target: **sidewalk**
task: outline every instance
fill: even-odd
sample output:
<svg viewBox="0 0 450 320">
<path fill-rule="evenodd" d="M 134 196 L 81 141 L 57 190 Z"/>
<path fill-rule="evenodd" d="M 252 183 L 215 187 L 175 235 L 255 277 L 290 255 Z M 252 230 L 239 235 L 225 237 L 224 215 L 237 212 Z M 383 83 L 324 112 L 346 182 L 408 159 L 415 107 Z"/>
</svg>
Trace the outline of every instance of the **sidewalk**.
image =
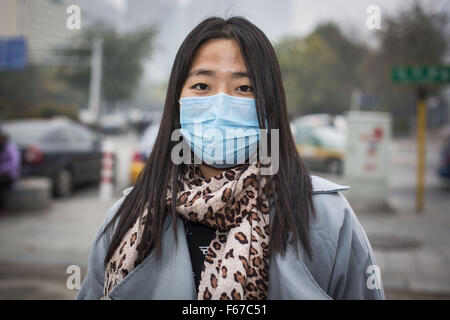
<svg viewBox="0 0 450 320">
<path fill-rule="evenodd" d="M 38 211 L 14 213 L 8 213 L 0 217 L 0 261 L 5 262 L 44 265 L 69 265 L 74 264 L 82 266 L 87 264 L 88 253 L 95 236 L 103 222 L 109 209 L 114 202 L 120 198 L 121 192 L 117 192 L 113 200 L 104 202 L 98 199 L 98 192 L 96 188 L 78 191 L 74 196 L 68 199 L 55 199 L 49 209 Z"/>
<path fill-rule="evenodd" d="M 442 212 L 447 214 L 447 218 L 443 215 L 434 215 L 429 210 L 420 216 L 414 211 L 398 212 L 393 216 L 386 216 L 382 214 L 358 214 L 359 219 L 367 234 L 375 253 L 376 262 L 380 266 L 384 287 L 389 291 L 443 295 L 450 299 L 450 236 L 449 229 L 450 223 L 449 212 Z"/>
</svg>

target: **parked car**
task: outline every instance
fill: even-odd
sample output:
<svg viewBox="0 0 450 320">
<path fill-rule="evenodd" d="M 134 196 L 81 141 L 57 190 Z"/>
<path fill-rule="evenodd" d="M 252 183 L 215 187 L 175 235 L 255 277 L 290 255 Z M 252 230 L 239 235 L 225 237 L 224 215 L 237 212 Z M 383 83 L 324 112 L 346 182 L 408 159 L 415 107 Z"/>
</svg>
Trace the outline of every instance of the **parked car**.
<svg viewBox="0 0 450 320">
<path fill-rule="evenodd" d="M 103 133 L 108 134 L 122 134 L 127 132 L 129 128 L 128 127 L 128 123 L 126 117 L 118 113 L 113 113 L 111 114 L 104 114 L 100 116 L 100 129 Z"/>
<path fill-rule="evenodd" d="M 324 116 L 321 116 L 318 122 L 311 122 L 312 117 L 307 120 L 300 119 L 292 123 L 291 126 L 297 148 L 306 165 L 311 169 L 322 170 L 332 174 L 341 174 L 343 170 L 343 163 L 345 155 L 346 130 L 341 118 L 338 126 L 335 122 L 323 122 Z"/>
<path fill-rule="evenodd" d="M 147 159 L 152 149 L 156 139 L 159 129 L 159 125 L 160 121 L 159 120 L 154 123 L 150 124 L 145 130 L 140 139 L 136 151 L 134 152 L 130 167 L 130 180 L 133 184 L 137 179 L 140 173 L 144 167 Z"/>
<path fill-rule="evenodd" d="M 75 185 L 87 182 L 99 181 L 101 164 L 101 141 L 93 132 L 79 124 L 65 119 L 48 120 L 39 119 L 33 120 L 10 121 L 3 124 L 2 128 L 19 147 L 21 151 L 22 161 L 21 176 L 45 176 L 51 179 L 53 183 L 54 196 L 64 197 L 70 195 Z"/>
<path fill-rule="evenodd" d="M 128 122 L 130 127 L 134 129 L 137 134 L 141 135 L 147 127 L 151 124 L 155 122 L 155 119 L 161 119 L 160 112 L 156 111 L 146 110 L 134 108 L 129 111 L 127 115 Z"/>
<path fill-rule="evenodd" d="M 303 127 L 304 126 L 316 126 L 314 127 L 323 126 L 331 126 L 344 133 L 346 133 L 347 129 L 347 123 L 345 117 L 341 115 L 333 115 L 323 113 L 325 114 L 311 114 L 300 117 L 291 122 L 294 127 L 299 126 Z"/>
<path fill-rule="evenodd" d="M 444 141 L 441 147 L 440 152 L 440 158 L 438 170 L 438 174 L 442 181 L 448 185 L 450 185 L 450 133 L 445 136 L 444 137 Z"/>
</svg>

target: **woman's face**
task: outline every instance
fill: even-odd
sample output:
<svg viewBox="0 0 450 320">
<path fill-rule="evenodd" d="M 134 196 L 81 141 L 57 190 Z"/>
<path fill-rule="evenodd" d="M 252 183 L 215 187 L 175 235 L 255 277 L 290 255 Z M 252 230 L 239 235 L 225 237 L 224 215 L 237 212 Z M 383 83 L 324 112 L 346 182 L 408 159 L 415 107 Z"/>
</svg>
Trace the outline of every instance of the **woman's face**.
<svg viewBox="0 0 450 320">
<path fill-rule="evenodd" d="M 235 40 L 223 39 L 214 39 L 208 41 L 199 48 L 181 92 L 180 98 L 186 97 L 207 96 L 222 93 L 235 96 L 250 98 L 254 98 L 246 66 L 238 46 Z"/>
</svg>

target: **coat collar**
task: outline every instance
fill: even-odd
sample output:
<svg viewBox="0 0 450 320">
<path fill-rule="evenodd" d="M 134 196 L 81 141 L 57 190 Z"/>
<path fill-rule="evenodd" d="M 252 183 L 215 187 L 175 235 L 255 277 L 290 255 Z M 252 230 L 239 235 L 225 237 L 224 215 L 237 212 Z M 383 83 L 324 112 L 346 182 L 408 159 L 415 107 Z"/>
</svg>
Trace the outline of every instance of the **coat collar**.
<svg viewBox="0 0 450 320">
<path fill-rule="evenodd" d="M 339 191 L 343 191 L 351 188 L 349 186 L 337 184 L 326 179 L 317 176 L 311 175 L 311 179 L 313 191 L 313 194 L 327 193 L 331 193 Z"/>
</svg>

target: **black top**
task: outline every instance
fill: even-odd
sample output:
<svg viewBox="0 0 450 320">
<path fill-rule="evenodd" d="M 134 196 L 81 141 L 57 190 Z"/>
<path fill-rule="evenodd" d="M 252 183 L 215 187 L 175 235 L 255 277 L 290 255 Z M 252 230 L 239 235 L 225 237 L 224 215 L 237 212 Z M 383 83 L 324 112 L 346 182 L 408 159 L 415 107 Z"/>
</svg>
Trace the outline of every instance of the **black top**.
<svg viewBox="0 0 450 320">
<path fill-rule="evenodd" d="M 198 292 L 198 288 L 200 280 L 205 257 L 211 242 L 215 238 L 216 229 L 207 226 L 199 222 L 193 222 L 187 219 L 183 219 L 185 224 L 186 233 L 186 237 L 189 249 L 192 264 L 193 274 L 197 290 Z"/>
</svg>

